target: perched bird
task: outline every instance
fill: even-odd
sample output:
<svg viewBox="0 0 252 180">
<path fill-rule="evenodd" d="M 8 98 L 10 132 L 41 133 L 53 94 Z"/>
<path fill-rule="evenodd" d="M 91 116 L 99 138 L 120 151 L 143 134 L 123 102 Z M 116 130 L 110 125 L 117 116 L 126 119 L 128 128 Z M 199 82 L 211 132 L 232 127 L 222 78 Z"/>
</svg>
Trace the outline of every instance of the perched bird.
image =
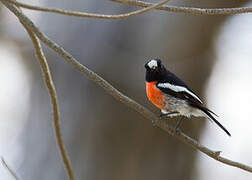
<svg viewBox="0 0 252 180">
<path fill-rule="evenodd" d="M 165 68 L 160 59 L 151 59 L 145 64 L 146 72 L 146 91 L 148 99 L 157 107 L 162 111 L 160 117 L 165 116 L 182 116 L 175 128 L 176 130 L 184 117 L 188 118 L 192 116 L 199 117 L 205 117 L 213 121 L 223 130 L 230 136 L 232 136 L 225 127 L 219 123 L 213 115 L 217 116 L 216 114 L 204 106 L 203 103 L 197 95 L 180 79 L 174 74 L 170 72 Z"/>
</svg>

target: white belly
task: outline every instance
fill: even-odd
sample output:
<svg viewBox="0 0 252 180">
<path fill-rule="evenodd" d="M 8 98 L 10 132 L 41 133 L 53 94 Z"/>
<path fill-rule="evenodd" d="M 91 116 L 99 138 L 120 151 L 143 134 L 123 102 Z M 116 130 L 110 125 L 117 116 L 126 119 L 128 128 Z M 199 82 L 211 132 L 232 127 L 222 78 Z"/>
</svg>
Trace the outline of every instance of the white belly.
<svg viewBox="0 0 252 180">
<path fill-rule="evenodd" d="M 162 113 L 169 112 L 177 112 L 180 114 L 172 114 L 171 117 L 180 115 L 188 117 L 192 116 L 201 117 L 207 117 L 207 115 L 202 111 L 191 106 L 187 103 L 187 101 L 175 98 L 171 96 L 167 95 L 166 94 L 167 98 L 165 109 L 162 110 Z"/>
</svg>

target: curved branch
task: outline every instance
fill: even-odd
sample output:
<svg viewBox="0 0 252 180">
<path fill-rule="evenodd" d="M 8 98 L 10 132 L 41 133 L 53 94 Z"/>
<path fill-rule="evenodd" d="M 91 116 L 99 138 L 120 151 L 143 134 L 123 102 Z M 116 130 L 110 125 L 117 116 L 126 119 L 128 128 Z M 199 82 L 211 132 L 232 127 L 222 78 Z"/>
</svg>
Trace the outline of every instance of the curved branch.
<svg viewBox="0 0 252 180">
<path fill-rule="evenodd" d="M 186 7 L 182 7 L 163 5 L 165 6 L 154 8 L 156 9 L 170 12 L 181 13 L 197 15 L 230 15 L 237 14 L 250 13 L 252 12 L 252 8 L 248 7 L 234 8 L 202 8 Z M 120 3 L 133 6 L 144 7 L 148 7 L 150 6 L 154 4 L 152 3 L 140 1 L 124 0 L 111 0 L 111 1 Z"/>
<path fill-rule="evenodd" d="M 163 121 L 159 121 L 159 117 L 144 107 L 128 97 L 120 92 L 105 80 L 101 77 L 80 63 L 70 54 L 57 44 L 51 40 L 38 29 L 32 21 L 15 7 L 14 5 L 7 3 L 3 0 L 1 0 L 5 6 L 17 16 L 20 21 L 24 24 L 44 43 L 53 50 L 67 62 L 80 72 L 100 86 L 111 95 L 116 99 L 130 107 L 148 119 L 155 122 L 155 123 L 159 128 L 172 135 L 181 141 L 185 143 L 202 152 L 212 158 L 227 165 L 233 166 L 244 170 L 252 173 L 252 167 L 235 161 L 233 161 L 224 157 L 220 156 L 220 151 L 214 151 L 202 145 L 197 141 L 193 139 L 185 134 L 179 131 L 173 131 L 175 130 Z"/>
<path fill-rule="evenodd" d="M 25 8 L 27 9 L 40 11 L 47 12 L 55 13 L 63 15 L 80 17 L 89 18 L 108 19 L 112 20 L 116 20 L 138 15 L 149 11 L 158 7 L 161 6 L 169 1 L 171 0 L 164 0 L 158 3 L 154 4 L 151 5 L 145 8 L 128 13 L 116 15 L 110 15 L 100 14 L 90 13 L 71 11 L 63 10 L 61 9 L 45 8 L 37 6 L 35 6 L 23 3 L 12 0 L 2 0 L 13 4 L 19 7 Z"/>
<path fill-rule="evenodd" d="M 49 66 L 47 62 L 46 58 L 44 54 L 38 38 L 37 37 L 26 25 L 27 24 L 23 24 L 29 35 L 33 43 L 36 55 L 39 61 L 43 74 L 44 80 L 50 95 L 52 106 L 53 111 L 54 127 L 57 141 L 59 150 L 61 154 L 62 159 L 68 175 L 69 180 L 74 180 L 74 176 L 69 156 L 67 155 L 67 151 L 66 151 L 62 136 L 60 124 L 60 120 L 59 109 L 58 100 L 55 87 L 52 78 Z"/>
<path fill-rule="evenodd" d="M 3 157 L 1 157 L 1 161 L 4 167 L 8 170 L 11 175 L 15 180 L 19 180 L 18 176 L 16 174 L 9 166 L 5 161 Z"/>
<path fill-rule="evenodd" d="M 39 61 L 41 68 L 43 72 L 44 80 L 49 92 L 50 98 L 51 96 L 51 101 L 53 108 L 54 125 L 56 136 L 57 141 L 60 152 L 69 178 L 69 180 L 73 180 L 74 178 L 73 172 L 70 160 L 66 150 L 65 147 L 62 136 L 60 124 L 60 119 L 58 101 L 56 91 L 51 75 L 50 71 L 49 66 L 43 52 L 42 48 L 38 39 L 34 33 L 28 28 L 24 25 L 27 31 L 33 42 L 37 57 Z"/>
<path fill-rule="evenodd" d="M 28 9 L 33 10 L 55 13 L 64 15 L 82 17 L 90 18 L 109 19 L 117 19 L 128 18 L 128 17 L 137 15 L 148 11 L 152 9 L 156 9 L 170 12 L 181 13 L 197 15 L 230 15 L 237 14 L 250 13 L 252 12 L 252 8 L 248 7 L 234 8 L 203 8 L 185 7 L 169 6 L 167 5 L 161 6 L 167 2 L 161 3 L 163 2 L 156 4 L 147 2 L 131 0 L 109 0 L 111 1 L 120 3 L 128 5 L 141 7 L 146 8 L 151 8 L 149 9 L 143 9 L 135 11 L 128 13 L 116 15 L 107 15 L 103 14 L 87 13 L 82 12 L 68 11 L 60 9 L 46 8 L 41 7 L 27 4 L 20 2 L 19 2 L 12 0 L 5 0 L 16 5 L 17 6 Z M 152 7 L 154 5 L 158 5 L 154 7 Z"/>
</svg>

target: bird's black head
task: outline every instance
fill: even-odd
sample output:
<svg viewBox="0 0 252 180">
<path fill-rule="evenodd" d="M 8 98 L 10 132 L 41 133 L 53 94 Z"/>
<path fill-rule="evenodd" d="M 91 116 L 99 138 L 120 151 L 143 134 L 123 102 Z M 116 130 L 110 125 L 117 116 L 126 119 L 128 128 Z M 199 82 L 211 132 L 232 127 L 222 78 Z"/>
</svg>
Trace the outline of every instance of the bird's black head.
<svg viewBox="0 0 252 180">
<path fill-rule="evenodd" d="M 150 60 L 144 65 L 146 69 L 146 80 L 147 82 L 156 81 L 160 80 L 164 74 L 166 69 L 165 68 L 162 64 L 161 60 L 159 59 L 152 59 Z"/>
</svg>

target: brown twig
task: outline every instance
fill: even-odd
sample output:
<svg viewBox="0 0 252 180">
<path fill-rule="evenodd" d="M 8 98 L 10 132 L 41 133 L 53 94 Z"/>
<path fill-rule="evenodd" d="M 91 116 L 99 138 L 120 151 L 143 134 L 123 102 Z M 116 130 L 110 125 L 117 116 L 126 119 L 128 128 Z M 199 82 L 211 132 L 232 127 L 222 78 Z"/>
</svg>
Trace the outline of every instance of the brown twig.
<svg viewBox="0 0 252 180">
<path fill-rule="evenodd" d="M 8 165 L 5 161 L 3 157 L 1 157 L 1 161 L 3 165 L 9 172 L 14 179 L 17 180 L 19 179 L 15 173 Z"/>
<path fill-rule="evenodd" d="M 197 15 L 230 15 L 237 14 L 250 13 L 252 12 L 252 8 L 248 7 L 232 8 L 203 8 L 185 7 L 181 7 L 165 5 L 162 6 L 160 5 L 157 6 L 153 8 L 156 9 L 170 12 L 181 13 Z M 130 13 L 115 15 L 109 15 L 101 14 L 89 13 L 70 11 L 63 10 L 61 9 L 45 8 L 37 6 L 31 5 L 25 3 L 19 2 L 12 0 L 6 0 L 20 7 L 32 10 L 55 13 L 64 15 L 82 17 L 92 18 L 109 19 L 121 19 L 140 14 L 139 12 L 135 11 L 134 11 Z M 120 3 L 128 5 L 141 7 L 146 8 L 157 4 L 147 2 L 131 0 L 109 0 L 111 1 Z M 143 13 L 147 11 L 144 11 L 140 13 Z M 140 11 L 144 10 L 145 9 L 141 9 Z"/>
<path fill-rule="evenodd" d="M 114 15 L 97 14 L 93 13 L 78 12 L 72 11 L 63 10 L 61 9 L 45 8 L 37 6 L 35 6 L 12 0 L 2 0 L 16 5 L 16 6 L 32 10 L 55 13 L 63 15 L 74 16 L 79 17 L 92 18 L 105 19 L 109 19 L 114 20 L 126 18 L 144 13 L 160 6 L 161 6 L 169 1 L 171 0 L 164 0 L 160 2 L 139 10 L 134 11 L 129 13 Z"/>
<path fill-rule="evenodd" d="M 41 32 L 38 27 L 34 26 L 36 25 L 16 7 L 12 4 L 8 3 L 4 0 L 0 0 L 5 6 L 17 16 L 20 22 L 24 24 L 44 43 L 53 50 L 76 69 L 98 85 L 100 86 L 111 95 L 115 98 L 138 112 L 148 119 L 155 122 L 155 123 L 159 128 L 172 135 L 181 141 L 185 143 L 202 152 L 210 157 L 227 165 L 233 166 L 244 170 L 252 173 L 252 167 L 220 156 L 220 151 L 214 151 L 202 145 L 197 141 L 191 138 L 185 134 L 179 131 L 174 131 L 169 125 L 164 122 L 160 121 L 158 117 L 147 109 L 130 98 L 123 94 L 101 77 L 83 65 L 78 62 L 74 57 L 53 41 Z"/>
<path fill-rule="evenodd" d="M 155 8 L 156 9 L 170 12 L 181 13 L 197 15 L 230 15 L 237 14 L 250 13 L 252 12 L 252 8 L 248 7 L 232 8 L 203 8 L 185 7 L 181 7 L 164 5 L 163 6 Z M 109 0 L 111 1 L 120 3 L 133 6 L 144 7 L 148 7 L 153 5 L 153 3 L 145 2 L 141 1 L 125 0 Z"/>
<path fill-rule="evenodd" d="M 40 66 L 43 73 L 44 80 L 50 95 L 53 112 L 53 119 L 55 131 L 58 147 L 62 157 L 64 166 L 65 166 L 68 176 L 69 180 L 74 180 L 74 176 L 70 160 L 66 150 L 65 147 L 62 136 L 60 124 L 60 118 L 58 100 L 55 87 L 53 81 L 48 63 L 44 54 L 38 38 L 36 36 L 26 25 L 27 24 L 23 24 L 29 35 L 33 43 L 36 55 L 39 61 Z"/>
</svg>

